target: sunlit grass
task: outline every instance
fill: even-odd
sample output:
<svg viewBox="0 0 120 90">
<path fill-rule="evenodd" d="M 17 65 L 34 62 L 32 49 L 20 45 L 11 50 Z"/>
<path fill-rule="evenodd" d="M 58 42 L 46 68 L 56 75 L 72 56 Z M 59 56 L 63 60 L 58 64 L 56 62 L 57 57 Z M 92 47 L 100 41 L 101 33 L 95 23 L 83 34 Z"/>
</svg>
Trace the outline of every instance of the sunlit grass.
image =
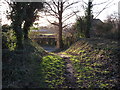
<svg viewBox="0 0 120 90">
<path fill-rule="evenodd" d="M 93 38 L 91 42 L 91 40 L 84 40 L 86 41 L 81 40 L 73 45 L 67 50 L 65 51 L 66 55 L 71 55 L 70 61 L 71 60 L 74 67 L 76 71 L 76 75 L 75 73 L 77 79 L 78 87 L 83 88 L 110 88 L 115 86 L 118 82 L 117 83 L 117 78 L 115 79 L 112 78 L 116 76 L 112 73 L 116 72 L 115 68 L 117 69 L 116 67 L 112 67 L 116 64 L 115 63 L 111 63 L 115 60 L 117 60 L 117 54 L 116 57 L 114 52 L 117 46 L 117 44 L 111 42 L 113 41 L 108 41 L 106 42 L 105 40 L 99 41 L 98 39 L 93 40 Z M 99 43 L 100 42 L 100 45 Z M 117 74 L 116 75 L 117 77 Z"/>
<path fill-rule="evenodd" d="M 55 88 L 63 84 L 65 77 L 64 79 L 63 75 L 65 71 L 65 68 L 64 61 L 62 60 L 63 59 L 58 56 L 53 56 L 49 55 L 44 57 L 43 56 L 42 64 L 41 62 L 42 67 L 42 71 L 44 75 L 45 79 L 46 84 L 47 82 L 48 88 Z"/>
</svg>

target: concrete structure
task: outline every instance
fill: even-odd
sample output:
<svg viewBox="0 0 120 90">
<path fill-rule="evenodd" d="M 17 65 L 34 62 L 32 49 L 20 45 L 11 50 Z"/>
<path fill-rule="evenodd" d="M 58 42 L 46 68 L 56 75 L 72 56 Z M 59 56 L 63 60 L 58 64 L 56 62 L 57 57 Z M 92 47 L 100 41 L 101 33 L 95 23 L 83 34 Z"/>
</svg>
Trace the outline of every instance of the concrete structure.
<svg viewBox="0 0 120 90">
<path fill-rule="evenodd" d="M 42 45 L 56 45 L 57 38 L 57 34 L 50 31 L 53 31 L 51 30 L 42 29 L 40 30 L 31 30 L 31 32 L 36 32 L 41 34 L 36 35 L 33 37 L 30 38 L 39 44 Z"/>
</svg>

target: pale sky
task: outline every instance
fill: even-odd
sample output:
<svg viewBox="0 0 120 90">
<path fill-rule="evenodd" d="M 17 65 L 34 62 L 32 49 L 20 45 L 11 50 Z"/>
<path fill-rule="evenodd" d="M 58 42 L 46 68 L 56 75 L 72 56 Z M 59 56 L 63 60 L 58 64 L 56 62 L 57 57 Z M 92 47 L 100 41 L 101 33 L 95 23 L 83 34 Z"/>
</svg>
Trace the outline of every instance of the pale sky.
<svg viewBox="0 0 120 90">
<path fill-rule="evenodd" d="M 118 3 L 120 0 L 108 0 L 110 1 L 106 0 L 93 0 L 93 4 L 99 4 L 101 5 L 94 5 L 92 9 L 93 11 L 93 15 L 96 16 L 97 16 L 98 13 L 108 4 L 110 5 L 106 6 L 109 8 L 106 8 L 101 14 L 100 13 L 98 17 L 95 17 L 101 19 L 102 21 L 106 20 L 107 16 L 113 14 L 114 12 L 118 13 Z M 76 15 L 81 16 L 84 14 L 84 11 L 82 7 L 80 6 L 82 5 L 86 6 L 82 1 L 82 0 L 70 0 L 71 2 L 75 1 L 73 2 L 78 1 L 80 1 L 80 2 L 74 5 L 72 9 L 71 7 L 71 9 L 66 11 L 65 14 L 70 12 L 70 10 L 80 10 L 80 12 Z M 67 23 L 71 23 L 75 22 L 76 18 L 76 16 L 73 17 L 67 21 Z M 40 25 L 46 25 L 43 23 L 50 24 L 47 22 L 45 22 L 45 17 L 44 19 L 40 19 L 40 21 L 38 21 L 42 24 Z M 105 1 L 109 1 L 107 3 L 101 4 L 99 3 L 107 2 Z M 49 18 L 48 16 L 48 19 L 53 20 L 53 18 Z M 84 0 L 87 4 L 88 0 Z M 55 20 L 56 22 L 56 19 Z"/>
<path fill-rule="evenodd" d="M 99 12 L 109 3 L 111 3 L 107 6 L 109 7 L 103 11 L 97 18 L 101 19 L 103 22 L 105 20 L 107 16 L 114 13 L 115 12 L 119 13 L 118 12 L 118 3 L 120 0 L 109 0 L 110 1 L 109 2 L 102 4 L 93 6 L 93 10 L 92 8 L 93 12 L 93 14 L 95 17 L 98 13 Z M 5 1 L 4 0 L 0 0 L 0 17 L 2 17 L 2 26 L 4 24 L 8 24 L 11 22 L 7 21 L 7 20 L 4 13 L 5 13 L 6 9 L 8 9 L 8 6 L 7 5 L 3 5 L 3 3 L 1 6 L 1 2 Z M 66 10 L 68 11 L 63 14 L 65 14 L 69 12 L 71 10 L 81 10 L 79 11 L 81 12 L 76 15 L 82 16 L 84 14 L 83 9 L 81 6 L 82 5 L 86 6 L 82 1 L 82 0 L 70 0 L 70 2 L 76 1 L 80 1 L 80 2 L 75 5 L 69 10 Z M 45 16 L 44 18 L 40 18 L 40 22 L 39 20 L 40 26 L 44 26 L 48 24 L 49 24 L 45 18 L 46 18 Z M 93 0 L 93 4 L 98 4 L 103 2 L 108 1 L 108 0 Z M 76 17 L 75 16 L 73 17 L 69 20 L 67 22 L 71 23 L 75 21 Z M 83 1 L 87 3 L 89 1 L 87 0 L 83 0 Z"/>
<path fill-rule="evenodd" d="M 111 4 L 110 2 L 110 5 L 108 5 L 108 8 L 103 11 L 97 18 L 100 18 L 102 21 L 106 19 L 107 16 L 114 13 L 115 12 L 119 13 L 118 12 L 118 3 L 120 0 L 110 0 Z M 104 8 L 107 4 L 108 3 L 101 5 L 97 5 L 94 7 L 93 8 L 93 9 L 95 12 L 103 9 L 103 6 Z M 93 3 L 98 3 L 96 2 L 95 1 L 101 2 L 106 1 L 108 0 L 94 0 Z M 94 14 L 95 14 L 95 13 L 94 12 Z"/>
</svg>

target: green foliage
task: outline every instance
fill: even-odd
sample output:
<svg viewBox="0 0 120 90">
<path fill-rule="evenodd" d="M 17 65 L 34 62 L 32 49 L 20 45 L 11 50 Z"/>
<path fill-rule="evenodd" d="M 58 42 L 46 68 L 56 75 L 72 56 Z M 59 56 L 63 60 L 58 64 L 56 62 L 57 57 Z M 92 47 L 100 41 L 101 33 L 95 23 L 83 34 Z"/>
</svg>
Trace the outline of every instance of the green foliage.
<svg viewBox="0 0 120 90">
<path fill-rule="evenodd" d="M 7 49 L 14 50 L 16 47 L 16 37 L 13 30 L 9 30 L 6 32 L 2 32 L 2 47 L 3 49 Z"/>
<path fill-rule="evenodd" d="M 64 71 L 65 73 L 64 68 L 65 68 L 64 63 L 62 60 L 63 59 L 57 56 L 53 56 L 49 55 L 44 57 L 43 56 L 43 60 L 41 65 L 42 65 L 44 75 L 45 79 L 46 84 L 47 83 L 49 88 L 56 88 L 63 84 L 65 78 L 63 77 Z"/>
<path fill-rule="evenodd" d="M 71 46 L 71 43 L 72 45 L 75 41 L 74 37 L 63 37 L 63 48 L 67 48 Z"/>
<path fill-rule="evenodd" d="M 31 25 L 30 30 L 39 30 L 39 28 L 36 28 L 32 26 Z"/>
<path fill-rule="evenodd" d="M 10 2 L 10 4 L 9 4 L 11 7 L 12 8 L 10 14 L 8 15 L 12 22 L 12 27 L 15 32 L 16 40 L 17 38 L 16 43 L 16 49 L 23 49 L 23 41 L 24 39 L 28 39 L 28 32 L 30 28 L 30 27 L 38 16 L 37 17 L 37 12 L 41 9 L 43 8 L 43 3 L 41 2 L 38 3 L 34 2 L 30 3 L 32 2 Z M 23 23 L 23 27 L 22 29 L 22 25 Z"/>
<path fill-rule="evenodd" d="M 76 22 L 75 27 L 77 31 L 78 37 L 80 38 L 84 38 L 85 37 L 85 33 L 87 24 L 86 18 L 84 17 L 79 17 Z"/>
<path fill-rule="evenodd" d="M 95 64 L 94 63 L 92 64 L 91 61 L 92 63 L 92 58 L 91 60 L 88 56 L 88 59 L 84 59 L 83 57 L 75 57 L 71 58 L 71 59 L 77 72 L 77 74 L 76 74 L 78 86 L 82 88 L 93 88 L 97 87 L 102 88 L 101 84 L 102 85 L 108 85 L 103 87 L 107 88 L 110 87 L 111 87 L 109 83 L 107 81 L 106 83 L 101 81 L 103 80 L 105 81 L 104 75 L 108 75 L 109 78 L 110 71 L 100 70 L 102 69 L 96 67 L 100 67 L 104 66 L 100 64 L 99 66 L 99 64 Z M 101 74 L 102 76 L 102 77 L 100 76 Z M 94 64 L 94 65 L 94 68 L 93 65 Z"/>
<path fill-rule="evenodd" d="M 2 54 L 2 66 L 3 64 L 2 69 L 3 70 L 2 73 L 3 77 L 2 78 L 3 82 L 2 80 L 3 85 L 2 83 L 3 88 L 9 88 L 7 87 L 13 88 L 17 88 L 32 87 L 36 88 L 37 87 L 45 87 L 45 85 L 43 79 L 44 75 L 42 75 L 41 67 L 40 64 L 42 60 L 43 55 L 46 55 L 46 53 L 40 46 L 35 43 L 30 41 L 31 40 L 27 41 L 27 39 L 24 43 L 24 49 L 22 50 L 17 50 L 11 51 L 3 49 Z"/>
<path fill-rule="evenodd" d="M 96 30 L 95 31 L 96 36 L 101 37 L 108 38 L 109 39 L 118 40 L 120 35 L 119 30 L 119 26 L 118 28 L 119 24 L 119 20 L 115 19 L 115 16 L 113 19 L 112 16 L 110 16 L 104 23 L 100 23 L 95 26 Z"/>
<path fill-rule="evenodd" d="M 116 43 L 113 41 L 106 40 L 100 39 L 82 39 L 76 43 L 69 48 L 66 52 L 66 53 L 71 55 L 71 60 L 77 73 L 76 74 L 77 82 L 79 87 L 82 88 L 111 88 L 118 85 L 118 83 L 117 79 L 118 73 L 117 68 L 119 67 L 117 63 L 119 62 L 117 54 L 116 55 L 115 51 L 119 53 L 120 54 L 117 50 L 120 47 L 117 47 L 117 43 Z M 114 80 L 113 78 L 114 76 Z"/>
</svg>

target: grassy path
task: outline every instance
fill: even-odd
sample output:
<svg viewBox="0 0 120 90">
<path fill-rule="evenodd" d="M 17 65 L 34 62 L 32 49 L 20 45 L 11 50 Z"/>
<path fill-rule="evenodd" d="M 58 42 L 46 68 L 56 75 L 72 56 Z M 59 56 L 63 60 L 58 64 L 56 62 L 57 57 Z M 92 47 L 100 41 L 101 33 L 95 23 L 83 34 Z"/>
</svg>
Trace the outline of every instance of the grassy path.
<svg viewBox="0 0 120 90">
<path fill-rule="evenodd" d="M 81 40 L 76 43 L 70 47 L 70 48 L 65 51 L 56 53 L 45 52 L 42 48 L 35 44 L 30 41 L 25 43 L 24 48 L 25 46 L 25 49 L 21 51 L 7 51 L 3 50 L 3 60 L 4 58 L 3 65 L 3 87 L 6 88 L 10 87 L 11 88 L 113 88 L 111 87 L 120 89 L 119 80 L 119 70 L 118 72 L 119 65 L 119 61 L 118 57 L 120 54 L 120 50 L 116 42 L 108 41 L 103 42 L 103 40 Z"/>
<path fill-rule="evenodd" d="M 65 63 L 65 71 L 64 75 L 65 79 L 65 82 L 64 82 L 62 87 L 69 88 L 76 88 L 77 87 L 75 74 L 75 70 L 73 66 L 69 56 L 64 54 L 58 54 L 56 55 L 60 56 Z"/>
<path fill-rule="evenodd" d="M 119 47 L 116 41 L 105 40 L 101 39 L 88 39 L 90 40 L 84 39 L 86 40 L 81 40 L 76 43 L 70 47 L 70 48 L 65 51 L 57 53 L 56 54 L 61 57 L 66 64 L 65 65 L 65 75 L 66 87 L 69 88 L 120 88 L 119 81 L 119 73 L 118 69 L 119 65 L 119 60 L 118 56 L 120 55 L 119 51 Z"/>
<path fill-rule="evenodd" d="M 98 39 L 81 39 L 81 40 L 77 42 L 68 49 L 66 51 L 60 52 L 48 53 L 50 54 L 49 56 L 45 56 L 42 63 L 40 63 L 44 66 L 42 66 L 44 74 L 45 79 L 46 87 L 51 88 L 119 88 L 118 80 L 119 76 L 118 68 L 119 64 L 118 65 L 118 60 L 117 56 L 119 56 L 119 50 L 117 42 L 108 40 Z"/>
</svg>

